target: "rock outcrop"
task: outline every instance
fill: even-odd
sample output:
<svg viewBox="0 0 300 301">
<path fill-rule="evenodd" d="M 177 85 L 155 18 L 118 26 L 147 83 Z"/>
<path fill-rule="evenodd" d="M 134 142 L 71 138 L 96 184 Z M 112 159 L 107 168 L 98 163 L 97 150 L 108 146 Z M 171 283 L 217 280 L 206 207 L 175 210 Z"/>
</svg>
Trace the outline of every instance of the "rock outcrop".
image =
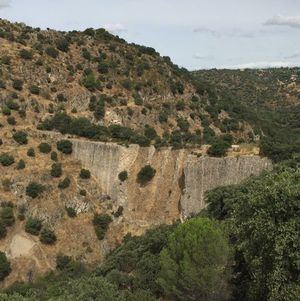
<svg viewBox="0 0 300 301">
<path fill-rule="evenodd" d="M 131 145 L 127 147 L 109 143 L 91 142 L 79 140 L 73 140 L 74 149 L 73 154 L 74 158 L 80 161 L 85 168 L 89 169 L 99 183 L 103 192 L 111 197 L 112 201 L 119 205 L 124 207 L 124 217 L 140 227 L 152 224 L 169 223 L 182 217 L 184 218 L 199 212 L 205 207 L 204 198 L 205 192 L 219 186 L 239 183 L 250 176 L 259 174 L 264 170 L 269 170 L 272 166 L 270 160 L 256 156 L 240 156 L 220 158 L 200 157 L 193 155 L 187 150 L 172 150 L 168 148 L 157 150 L 153 147 L 143 148 L 136 145 Z M 148 185 L 141 187 L 136 181 L 137 175 L 141 168 L 149 163 L 156 171 L 155 177 Z M 119 181 L 118 174 L 125 169 L 129 175 L 128 180 L 123 183 Z"/>
</svg>

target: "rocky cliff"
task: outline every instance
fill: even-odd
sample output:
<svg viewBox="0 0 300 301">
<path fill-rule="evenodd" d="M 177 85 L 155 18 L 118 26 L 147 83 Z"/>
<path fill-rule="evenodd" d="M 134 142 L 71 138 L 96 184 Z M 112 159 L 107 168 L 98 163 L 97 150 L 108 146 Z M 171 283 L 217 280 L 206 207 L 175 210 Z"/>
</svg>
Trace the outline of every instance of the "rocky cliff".
<svg viewBox="0 0 300 301">
<path fill-rule="evenodd" d="M 89 169 L 97 179 L 103 192 L 107 194 L 117 204 L 124 207 L 124 217 L 139 226 L 161 223 L 169 223 L 182 217 L 186 217 L 199 212 L 205 207 L 204 198 L 205 192 L 218 186 L 233 184 L 237 184 L 252 175 L 257 175 L 264 170 L 271 168 L 271 163 L 268 159 L 257 156 L 240 156 L 220 158 L 200 157 L 193 155 L 187 150 L 172 150 L 168 148 L 157 150 L 153 147 L 147 148 L 142 148 L 136 145 L 126 147 L 118 145 L 78 140 L 73 140 L 74 148 L 73 157 L 80 161 L 85 168 Z M 153 180 L 146 187 L 141 187 L 136 181 L 138 171 L 148 163 L 157 170 Z M 118 174 L 125 169 L 129 175 L 129 179 L 122 184 L 118 178 Z"/>
</svg>

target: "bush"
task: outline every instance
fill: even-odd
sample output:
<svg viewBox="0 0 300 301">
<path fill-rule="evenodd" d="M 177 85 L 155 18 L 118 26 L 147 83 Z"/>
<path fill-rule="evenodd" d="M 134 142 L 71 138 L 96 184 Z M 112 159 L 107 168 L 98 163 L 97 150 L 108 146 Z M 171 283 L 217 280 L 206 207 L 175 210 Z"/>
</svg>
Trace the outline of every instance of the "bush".
<svg viewBox="0 0 300 301">
<path fill-rule="evenodd" d="M 10 125 L 16 125 L 16 121 L 14 117 L 13 116 L 9 116 L 8 118 L 7 116 L 7 123 Z"/>
<path fill-rule="evenodd" d="M 65 179 L 58 184 L 58 188 L 63 189 L 65 189 L 69 187 L 71 182 L 72 181 L 68 178 L 70 177 L 66 177 Z"/>
<path fill-rule="evenodd" d="M 10 262 L 8 260 L 5 253 L 4 252 L 0 252 L 0 281 L 2 281 L 10 274 L 11 270 Z"/>
<path fill-rule="evenodd" d="M 5 105 L 3 106 L 2 107 L 2 111 L 3 115 L 8 116 L 12 115 L 11 114 L 11 109 Z"/>
<path fill-rule="evenodd" d="M 45 187 L 43 185 L 36 182 L 30 182 L 26 188 L 26 195 L 31 196 L 29 197 L 35 198 L 37 197 L 45 191 Z"/>
<path fill-rule="evenodd" d="M 19 110 L 20 107 L 18 103 L 11 99 L 9 101 L 8 99 L 5 103 L 6 106 L 11 110 L 15 110 L 15 111 Z"/>
<path fill-rule="evenodd" d="M 36 236 L 39 235 L 40 231 L 42 227 L 42 223 L 39 219 L 30 217 L 26 222 L 25 227 L 25 231 L 28 233 Z"/>
<path fill-rule="evenodd" d="M 27 60 L 31 60 L 33 57 L 33 55 L 31 51 L 24 49 L 23 48 L 20 52 L 20 57 Z"/>
<path fill-rule="evenodd" d="M 53 163 L 51 169 L 51 176 L 54 177 L 60 177 L 62 174 L 62 167 L 61 163 Z"/>
<path fill-rule="evenodd" d="M 47 47 L 45 51 L 46 53 L 46 54 L 55 59 L 58 57 L 59 53 L 54 47 L 48 47 L 48 49 Z"/>
<path fill-rule="evenodd" d="M 140 171 L 137 176 L 137 180 L 141 185 L 145 185 L 147 183 L 152 180 L 156 173 L 156 170 L 149 165 L 145 165 Z"/>
<path fill-rule="evenodd" d="M 77 216 L 77 214 L 76 210 L 72 207 L 66 207 L 66 209 L 67 215 L 71 218 L 73 218 Z"/>
<path fill-rule="evenodd" d="M 2 239 L 6 237 L 7 233 L 7 231 L 5 223 L 1 220 L 0 221 L 0 239 Z"/>
<path fill-rule="evenodd" d="M 105 214 L 95 214 L 94 216 L 93 223 L 96 234 L 99 240 L 103 240 L 108 229 L 109 225 L 112 221 L 112 219 L 109 215 Z"/>
<path fill-rule="evenodd" d="M 12 226 L 14 224 L 15 220 L 14 214 L 13 212 L 13 208 L 8 206 L 3 208 L 2 209 L 0 215 L 2 221 L 6 227 L 8 226 Z"/>
<path fill-rule="evenodd" d="M 50 158 L 52 159 L 50 160 L 57 162 L 58 161 L 58 157 L 56 152 L 54 151 L 52 151 L 51 154 Z"/>
<path fill-rule="evenodd" d="M 40 152 L 46 154 L 47 154 L 51 152 L 51 145 L 47 144 L 49 143 L 42 142 L 44 143 L 40 143 L 40 145 L 38 147 Z"/>
<path fill-rule="evenodd" d="M 118 177 L 121 182 L 123 182 L 127 180 L 128 176 L 128 172 L 127 171 L 123 171 L 119 173 Z"/>
<path fill-rule="evenodd" d="M 22 91 L 23 87 L 23 82 L 24 81 L 20 80 L 17 79 L 13 81 L 12 85 L 15 90 Z"/>
<path fill-rule="evenodd" d="M 79 194 L 82 196 L 86 196 L 87 194 L 86 190 L 82 189 L 79 191 Z"/>
<path fill-rule="evenodd" d="M 31 93 L 35 95 L 39 95 L 40 93 L 40 88 L 38 86 L 34 85 L 31 85 L 29 89 Z"/>
<path fill-rule="evenodd" d="M 89 170 L 83 169 L 81 169 L 80 174 L 80 178 L 83 179 L 90 179 L 91 175 Z"/>
<path fill-rule="evenodd" d="M 17 169 L 20 170 L 24 169 L 26 166 L 25 161 L 21 159 L 17 164 Z"/>
<path fill-rule="evenodd" d="M 29 148 L 27 152 L 27 155 L 30 157 L 35 157 L 35 150 L 33 148 Z"/>
<path fill-rule="evenodd" d="M 13 164 L 14 162 L 14 157 L 6 153 L 2 153 L 0 156 L 0 162 L 2 166 L 9 166 Z"/>
<path fill-rule="evenodd" d="M 225 155 L 227 151 L 230 146 L 231 145 L 227 142 L 223 140 L 218 139 L 216 142 L 214 142 L 208 150 L 208 153 L 210 156 L 221 157 Z"/>
<path fill-rule="evenodd" d="M 69 44 L 68 40 L 64 38 L 61 38 L 56 41 L 56 45 L 57 49 L 58 49 L 63 52 L 68 52 L 69 50 Z"/>
<path fill-rule="evenodd" d="M 68 140 L 61 140 L 57 142 L 57 149 L 65 154 L 71 154 L 72 152 L 72 142 Z"/>
<path fill-rule="evenodd" d="M 55 243 L 57 239 L 56 235 L 55 235 L 54 231 L 51 230 L 47 228 L 43 228 L 40 233 L 40 241 L 44 244 L 51 245 Z"/>
<path fill-rule="evenodd" d="M 28 142 L 27 135 L 28 134 L 22 131 L 19 131 L 13 134 L 13 138 L 15 141 L 21 145 L 27 144 Z"/>
</svg>

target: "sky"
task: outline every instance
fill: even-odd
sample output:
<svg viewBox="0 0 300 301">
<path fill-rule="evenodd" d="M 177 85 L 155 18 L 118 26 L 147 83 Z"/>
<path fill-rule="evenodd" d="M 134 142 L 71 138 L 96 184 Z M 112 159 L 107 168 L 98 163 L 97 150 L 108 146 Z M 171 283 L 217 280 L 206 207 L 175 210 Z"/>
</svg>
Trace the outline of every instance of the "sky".
<svg viewBox="0 0 300 301">
<path fill-rule="evenodd" d="M 129 42 L 133 42 L 153 47 L 162 55 L 170 56 L 173 62 L 190 70 L 217 68 L 257 68 L 287 66 L 300 66 L 300 0 L 6 0 L 5 0 L 0 0 L 0 17 L 12 21 L 23 22 L 30 26 L 44 28 L 52 28 L 60 30 L 82 30 L 90 27 L 97 28 L 103 27 L 112 33 L 120 36 Z"/>
</svg>

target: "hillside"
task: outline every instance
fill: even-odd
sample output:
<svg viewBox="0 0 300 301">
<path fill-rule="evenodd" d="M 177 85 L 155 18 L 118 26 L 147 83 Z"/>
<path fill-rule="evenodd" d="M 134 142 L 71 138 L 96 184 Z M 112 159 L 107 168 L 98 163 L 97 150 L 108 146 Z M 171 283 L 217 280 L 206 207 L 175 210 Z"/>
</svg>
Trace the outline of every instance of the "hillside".
<svg viewBox="0 0 300 301">
<path fill-rule="evenodd" d="M 231 118 L 229 123 L 219 125 L 219 128 L 226 130 L 226 128 L 234 131 L 240 121 L 248 122 L 251 126 L 255 135 L 253 138 L 260 141 L 261 149 L 262 154 L 266 155 L 276 161 L 290 159 L 300 153 L 300 68 L 280 68 L 276 69 L 253 70 L 249 69 L 243 70 L 204 70 L 193 72 L 193 76 L 198 83 L 206 88 L 211 97 L 210 105 L 206 109 L 211 115 L 218 116 L 218 112 L 223 110 L 227 112 Z M 219 122 L 216 117 L 215 122 L 218 126 Z"/>
</svg>

